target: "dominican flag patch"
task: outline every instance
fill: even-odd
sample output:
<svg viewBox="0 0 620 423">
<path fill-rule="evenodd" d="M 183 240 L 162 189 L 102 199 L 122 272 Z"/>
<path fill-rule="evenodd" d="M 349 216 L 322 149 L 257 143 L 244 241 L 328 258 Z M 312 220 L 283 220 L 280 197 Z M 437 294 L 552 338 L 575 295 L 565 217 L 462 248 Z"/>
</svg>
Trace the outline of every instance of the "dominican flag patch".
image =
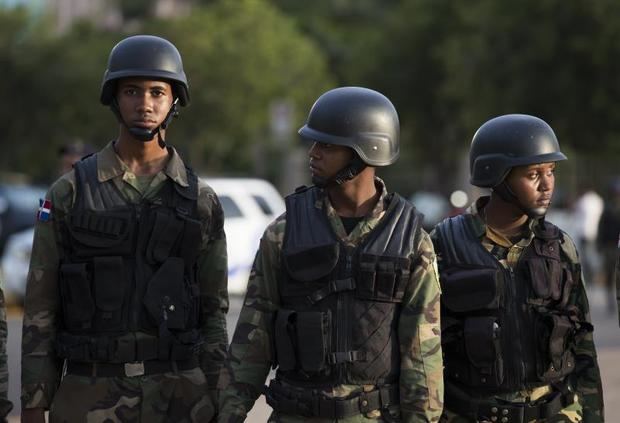
<svg viewBox="0 0 620 423">
<path fill-rule="evenodd" d="M 51 216 L 51 212 L 52 204 L 50 200 L 45 199 L 40 199 L 39 201 L 40 205 L 37 214 L 37 220 L 40 221 L 45 222 L 49 220 Z"/>
</svg>

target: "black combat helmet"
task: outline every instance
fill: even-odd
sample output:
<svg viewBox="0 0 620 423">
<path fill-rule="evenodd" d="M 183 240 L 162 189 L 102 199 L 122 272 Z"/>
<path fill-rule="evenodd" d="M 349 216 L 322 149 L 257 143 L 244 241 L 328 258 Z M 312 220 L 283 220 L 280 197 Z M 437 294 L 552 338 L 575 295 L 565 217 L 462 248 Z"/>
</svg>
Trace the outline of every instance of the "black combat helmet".
<svg viewBox="0 0 620 423">
<path fill-rule="evenodd" d="M 512 167 L 566 160 L 566 156 L 561 152 L 558 141 L 551 127 L 543 120 L 533 116 L 521 114 L 510 114 L 494 118 L 486 122 L 478 129 L 473 138 L 470 149 L 470 180 L 471 184 L 479 187 L 492 188 L 502 183 Z"/>
<path fill-rule="evenodd" d="M 350 147 L 355 151 L 363 163 L 370 166 L 386 166 L 395 162 L 399 155 L 399 138 L 400 130 L 397 112 L 390 100 L 380 93 L 370 89 L 359 87 L 341 87 L 329 91 L 320 96 L 311 108 L 305 125 L 299 130 L 299 134 L 307 140 Z"/>
<path fill-rule="evenodd" d="M 151 141 L 158 134 L 159 144 L 163 149 L 166 145 L 161 129 L 167 129 L 173 117 L 178 116 L 178 104 L 185 107 L 189 102 L 189 92 L 187 80 L 183 67 L 181 55 L 175 46 L 167 40 L 156 36 L 146 35 L 137 35 L 126 38 L 118 43 L 110 52 L 107 69 L 105 71 L 101 88 L 100 100 L 102 104 L 110 106 L 120 123 L 126 126 L 135 139 L 145 142 Z M 131 77 L 143 77 L 151 79 L 168 81 L 171 85 L 175 98 L 169 111 L 163 122 L 156 128 L 152 130 L 128 125 L 122 117 L 115 97 L 117 81 L 122 78 L 129 78 Z"/>
<path fill-rule="evenodd" d="M 187 78 L 184 72 L 181 55 L 175 46 L 167 40 L 156 36 L 146 35 L 137 35 L 126 38 L 118 43 L 111 51 L 108 61 L 108 65 L 103 77 L 100 100 L 103 105 L 110 105 L 115 95 L 116 81 L 121 78 L 132 77 L 145 77 L 168 80 L 171 84 L 181 106 L 189 104 L 189 94 Z"/>
</svg>

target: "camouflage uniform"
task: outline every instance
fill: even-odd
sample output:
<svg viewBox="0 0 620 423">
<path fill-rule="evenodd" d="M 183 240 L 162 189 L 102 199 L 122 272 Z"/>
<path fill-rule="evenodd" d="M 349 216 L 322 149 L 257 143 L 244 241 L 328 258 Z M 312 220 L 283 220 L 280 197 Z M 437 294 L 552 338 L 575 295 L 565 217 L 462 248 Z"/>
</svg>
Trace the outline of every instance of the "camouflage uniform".
<svg viewBox="0 0 620 423">
<path fill-rule="evenodd" d="M 227 339 L 225 315 L 228 309 L 226 244 L 221 206 L 212 189 L 199 179 L 198 208 L 202 228 L 201 245 L 197 261 L 201 308 L 201 332 L 204 340 L 199 355 L 200 368 L 134 377 L 91 377 L 69 374 L 60 379 L 63 365 L 54 352 L 54 340 L 62 320 L 58 281 L 59 265 L 59 224 L 71 209 L 75 201 L 75 172 L 71 171 L 54 183 L 46 197 L 52 204 L 51 220 L 37 222 L 25 300 L 22 349 L 22 408 L 50 408 L 50 421 L 142 421 L 146 422 L 167 421 L 209 421 L 214 414 L 217 379 L 225 358 Z M 170 157 L 166 167 L 154 176 L 144 177 L 134 175 L 116 154 L 111 142 L 98 155 L 98 180 L 111 180 L 121 193 L 133 204 L 152 198 L 167 183 L 187 185 L 186 168 L 176 151 L 169 147 Z M 142 332 L 130 332 L 136 340 L 150 336 Z"/>
<path fill-rule="evenodd" d="M 576 371 L 570 376 L 575 395 L 575 402 L 560 411 L 555 417 L 545 420 L 547 422 L 604 422 L 602 387 L 592 332 L 588 332 L 585 337 L 575 348 L 575 354 L 577 358 Z M 534 236 L 532 229 L 535 220 L 529 220 L 530 229 L 522 239 L 515 243 L 509 240 L 486 225 L 479 213 L 488 197 L 483 197 L 471 206 L 467 212 L 475 217 L 476 232 L 480 237 L 482 245 L 506 268 L 515 269 L 518 261 L 524 251 L 530 244 Z M 493 395 L 476 395 L 476 399 L 485 401 L 501 403 L 505 401 L 517 403 L 533 402 L 555 391 L 551 385 L 545 385 L 540 387 L 513 392 Z M 584 320 L 590 323 L 589 307 L 583 278 L 579 277 L 578 288 L 573 290 L 569 304 L 575 305 L 584 315 Z M 564 258 L 575 264 L 580 263 L 574 243 L 563 231 L 560 243 Z M 472 420 L 450 411 L 450 403 L 447 399 L 441 422 L 450 423 L 470 423 Z M 442 252 L 437 249 L 438 263 L 440 270 L 442 269 Z M 434 230 L 430 235 L 437 248 L 437 235 Z M 451 323 L 443 316 L 442 326 L 445 327 Z"/>
<path fill-rule="evenodd" d="M 279 309 L 280 299 L 277 281 L 281 272 L 281 254 L 286 223 L 286 216 L 282 215 L 267 228 L 261 241 L 249 282 L 246 296 L 229 351 L 229 358 L 219 382 L 224 389 L 220 394 L 220 412 L 218 421 L 225 423 L 243 421 L 262 391 L 265 380 L 274 361 L 273 315 Z M 440 321 L 439 307 L 440 293 L 433 249 L 428 235 L 423 233 L 417 246 L 420 258 L 415 263 L 399 316 L 398 332 L 401 356 L 400 371 L 400 409 L 390 410 L 395 414 L 400 413 L 402 422 L 425 422 L 438 421 L 442 409 L 443 393 L 441 348 L 439 335 Z M 385 211 L 386 190 L 383 182 L 377 179 L 377 186 L 382 194 L 373 211 L 367 216 L 347 236 L 341 220 L 324 193 L 314 205 L 324 211 L 335 234 L 346 244 L 356 246 L 378 225 Z M 339 398 L 376 388 L 368 385 L 338 385 L 320 393 L 326 397 Z M 288 422 L 308 421 L 321 422 L 331 421 L 327 419 L 280 415 L 274 412 L 269 421 Z M 381 421 L 381 414 L 377 409 L 368 413 L 337 420 L 343 422 Z M 298 388 L 294 386 L 285 386 L 293 390 Z"/>
<path fill-rule="evenodd" d="M 8 378 L 7 355 L 7 338 L 8 332 L 7 327 L 6 310 L 4 294 L 2 289 L 0 289 L 0 419 L 5 419 L 13 407 L 12 402 L 8 400 Z"/>
</svg>

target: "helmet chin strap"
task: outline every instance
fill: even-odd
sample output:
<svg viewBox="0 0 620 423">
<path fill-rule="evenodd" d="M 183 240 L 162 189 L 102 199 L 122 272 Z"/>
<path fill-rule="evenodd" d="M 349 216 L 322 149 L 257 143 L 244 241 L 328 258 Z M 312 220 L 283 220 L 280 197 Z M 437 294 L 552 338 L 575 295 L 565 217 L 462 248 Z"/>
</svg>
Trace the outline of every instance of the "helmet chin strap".
<svg viewBox="0 0 620 423">
<path fill-rule="evenodd" d="M 354 158 L 344 168 L 339 171 L 332 178 L 323 178 L 319 176 L 312 176 L 312 182 L 317 186 L 323 188 L 329 185 L 340 185 L 354 178 L 368 166 L 363 162 L 357 153 L 355 153 Z"/>
<path fill-rule="evenodd" d="M 130 133 L 136 140 L 144 142 L 151 142 L 157 134 L 158 138 L 158 144 L 163 149 L 167 146 L 161 130 L 165 130 L 169 125 L 174 117 L 179 116 L 179 108 L 178 104 L 179 98 L 177 97 L 172 104 L 170 109 L 162 123 L 152 130 L 140 127 L 132 127 L 127 124 L 121 115 L 119 107 L 116 98 L 113 98 L 110 106 L 118 121 L 127 128 Z"/>
<path fill-rule="evenodd" d="M 539 219 L 543 218 L 547 212 L 547 207 L 539 207 L 531 208 L 525 207 L 514 193 L 510 187 L 504 179 L 500 184 L 492 188 L 492 191 L 498 195 L 503 200 L 516 206 L 524 213 L 529 217 L 533 219 Z"/>
</svg>

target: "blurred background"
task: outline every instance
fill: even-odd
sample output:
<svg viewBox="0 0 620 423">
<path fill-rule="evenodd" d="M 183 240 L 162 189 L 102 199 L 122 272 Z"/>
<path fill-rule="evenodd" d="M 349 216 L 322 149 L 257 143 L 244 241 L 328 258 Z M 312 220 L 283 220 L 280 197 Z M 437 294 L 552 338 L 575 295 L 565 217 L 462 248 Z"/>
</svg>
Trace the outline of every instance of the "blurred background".
<svg viewBox="0 0 620 423">
<path fill-rule="evenodd" d="M 528 0 L 501 2 L 494 0 L 315 0 L 309 3 L 296 0 L 0 0 L 0 251 L 5 289 L 12 305 L 9 315 L 9 345 L 12 400 L 18 400 L 20 308 L 36 209 L 48 186 L 78 158 L 97 150 L 116 136 L 118 128 L 113 114 L 98 102 L 99 91 L 110 48 L 127 35 L 146 33 L 166 37 L 180 49 L 190 84 L 191 104 L 173 124 L 167 138 L 207 180 L 225 179 L 215 191 L 230 198 L 226 231 L 234 243 L 235 233 L 254 234 L 247 246 L 230 245 L 229 253 L 238 268 L 249 266 L 263 227 L 282 210 L 281 197 L 308 181 L 305 149 L 296 134 L 314 100 L 323 92 L 336 86 L 361 85 L 380 91 L 393 100 L 402 121 L 401 157 L 396 164 L 379 172 L 389 188 L 411 199 L 425 215 L 428 228 L 446 216 L 458 213 L 480 194 L 469 185 L 467 150 L 475 130 L 490 117 L 507 113 L 529 113 L 545 119 L 554 129 L 569 160 L 558 167 L 556 193 L 549 219 L 567 231 L 578 244 L 588 282 L 610 417 L 616 403 L 620 411 L 620 369 L 616 377 L 611 364 L 620 354 L 620 334 L 610 281 L 620 226 L 620 81 L 620 2 L 609 0 L 596 1 Z M 235 297 L 228 327 L 233 330 L 240 301 Z M 243 295 L 244 282 L 234 281 L 234 295 Z M 262 179 L 250 185 L 234 178 Z M 254 226 L 240 230 L 237 221 Z"/>
</svg>

